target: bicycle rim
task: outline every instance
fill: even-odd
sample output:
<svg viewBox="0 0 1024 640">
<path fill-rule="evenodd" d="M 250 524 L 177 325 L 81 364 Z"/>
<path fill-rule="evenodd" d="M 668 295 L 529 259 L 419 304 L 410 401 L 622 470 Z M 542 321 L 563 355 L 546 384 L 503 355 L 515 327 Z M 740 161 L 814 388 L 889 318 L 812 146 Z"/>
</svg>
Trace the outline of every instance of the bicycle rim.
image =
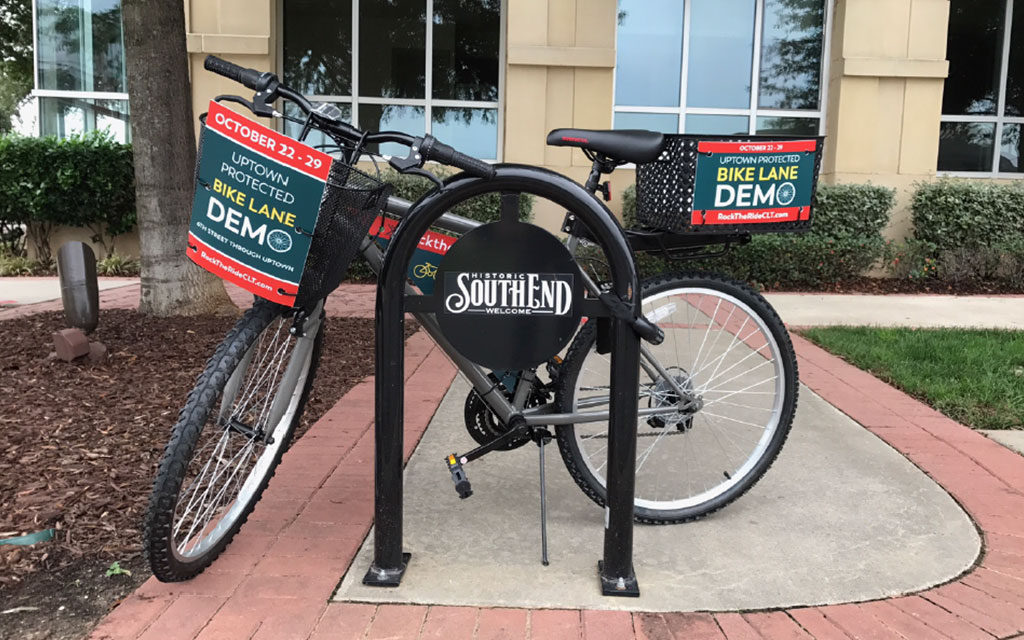
<svg viewBox="0 0 1024 640">
<path fill-rule="evenodd" d="M 635 507 L 653 512 L 669 512 L 693 509 L 711 503 L 744 482 L 754 480 L 765 469 L 759 464 L 768 453 L 782 422 L 787 392 L 784 354 L 764 318 L 743 301 L 723 291 L 705 287 L 681 287 L 644 295 L 643 314 L 659 324 L 667 335 L 662 345 L 648 348 L 663 371 L 645 357 L 640 374 Z M 610 356 L 597 354 L 592 345 L 584 360 L 573 390 L 574 410 L 606 409 L 610 375 Z M 603 473 L 607 462 L 607 422 L 574 425 L 575 444 L 588 471 L 602 487 L 606 486 Z M 653 416 L 643 414 L 644 409 L 674 407 L 674 411 Z M 688 402 L 680 399 L 680 391 L 694 399 Z"/>
<path fill-rule="evenodd" d="M 290 335 L 291 320 L 287 315 L 275 316 L 255 340 L 228 379 L 218 401 L 214 402 L 209 418 L 200 433 L 183 480 L 174 511 L 171 529 L 171 550 L 179 561 L 190 562 L 204 555 L 230 532 L 262 490 L 266 477 L 271 473 L 288 442 L 313 357 L 312 338 L 296 339 Z"/>
</svg>

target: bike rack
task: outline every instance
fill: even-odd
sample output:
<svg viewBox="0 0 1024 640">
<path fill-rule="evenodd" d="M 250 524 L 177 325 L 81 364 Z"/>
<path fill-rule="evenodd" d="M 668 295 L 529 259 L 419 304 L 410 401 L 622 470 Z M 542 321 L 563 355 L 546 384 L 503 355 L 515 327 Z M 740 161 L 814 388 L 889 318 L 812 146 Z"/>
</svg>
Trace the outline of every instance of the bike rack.
<svg viewBox="0 0 1024 640">
<path fill-rule="evenodd" d="M 459 174 L 419 201 L 395 229 L 382 266 L 376 300 L 375 457 L 375 502 L 374 559 L 362 582 L 370 586 L 399 586 L 411 556 L 402 552 L 403 506 L 404 313 L 437 309 L 434 297 L 407 293 L 405 287 L 408 267 L 420 238 L 441 215 L 468 198 L 497 191 L 527 193 L 548 199 L 576 215 L 580 221 L 587 225 L 607 256 L 612 277 L 612 293 L 639 314 L 640 289 L 632 253 L 621 228 L 606 207 L 580 185 L 559 174 L 535 167 L 505 164 L 496 166 L 496 176 L 488 180 Z M 603 559 L 598 565 L 602 594 L 612 596 L 639 596 L 639 588 L 632 564 L 633 520 L 639 369 L 639 337 L 627 321 L 614 316 L 602 301 L 585 299 L 583 313 L 590 318 L 607 317 L 611 327 L 611 388 L 605 529 Z"/>
</svg>

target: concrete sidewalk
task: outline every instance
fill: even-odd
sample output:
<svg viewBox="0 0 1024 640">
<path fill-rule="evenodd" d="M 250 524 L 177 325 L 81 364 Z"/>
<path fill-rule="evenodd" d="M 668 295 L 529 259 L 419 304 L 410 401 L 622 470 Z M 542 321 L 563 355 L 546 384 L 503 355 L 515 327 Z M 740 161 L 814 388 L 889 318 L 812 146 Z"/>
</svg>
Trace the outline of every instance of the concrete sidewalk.
<svg viewBox="0 0 1024 640">
<path fill-rule="evenodd" d="M 774 293 L 765 296 L 788 326 L 898 326 L 924 328 L 961 327 L 1024 330 L 1024 296 L 957 296 L 935 295 L 869 295 Z"/>
<path fill-rule="evenodd" d="M 1018 517 L 1024 507 L 1024 459 L 798 337 L 794 340 L 805 385 L 898 451 L 952 495 L 984 534 L 985 548 L 982 559 L 965 574 L 945 584 L 921 592 L 866 602 L 748 612 L 706 613 L 649 613 L 568 609 L 529 609 L 327 602 L 369 528 L 372 515 L 372 384 L 359 384 L 289 452 L 252 518 L 226 553 L 206 573 L 189 582 L 165 585 L 151 580 L 121 604 L 95 629 L 92 638 L 226 639 L 335 638 L 581 638 L 585 639 L 898 638 L 944 638 L 989 640 L 1014 637 L 1024 631 L 1024 518 Z M 408 457 L 441 400 L 455 370 L 419 336 L 407 349 L 406 452 Z M 493 566 L 493 580 L 503 579 L 500 565 Z M 575 579 L 593 578 L 593 566 Z"/>
<path fill-rule="evenodd" d="M 57 277 L 0 277 L 0 307 L 18 306 L 61 299 L 61 287 Z M 103 291 L 126 286 L 138 285 L 138 278 L 100 277 L 98 281 L 99 290 Z"/>
</svg>

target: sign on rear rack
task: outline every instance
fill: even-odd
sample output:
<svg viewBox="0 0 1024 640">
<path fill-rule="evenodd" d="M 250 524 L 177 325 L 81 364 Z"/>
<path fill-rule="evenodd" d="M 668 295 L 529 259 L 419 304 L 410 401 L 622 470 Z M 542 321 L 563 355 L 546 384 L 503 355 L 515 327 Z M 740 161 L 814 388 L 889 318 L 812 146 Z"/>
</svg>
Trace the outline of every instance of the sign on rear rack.
<svg viewBox="0 0 1024 640">
<path fill-rule="evenodd" d="M 196 264 L 260 297 L 289 306 L 294 304 L 305 266 L 332 162 L 331 157 L 238 114 L 212 101 L 200 139 L 196 190 L 189 232 L 188 255 Z"/>
</svg>

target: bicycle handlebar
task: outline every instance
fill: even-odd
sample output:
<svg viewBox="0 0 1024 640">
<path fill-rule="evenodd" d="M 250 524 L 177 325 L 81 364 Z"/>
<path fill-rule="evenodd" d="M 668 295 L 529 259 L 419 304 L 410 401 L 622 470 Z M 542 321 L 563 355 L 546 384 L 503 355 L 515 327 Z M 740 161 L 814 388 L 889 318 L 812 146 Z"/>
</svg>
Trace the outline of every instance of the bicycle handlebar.
<svg viewBox="0 0 1024 640">
<path fill-rule="evenodd" d="M 275 74 L 268 72 L 262 72 L 249 68 L 245 68 L 212 55 L 208 55 L 204 62 L 204 68 L 241 84 L 252 90 L 260 92 L 266 90 L 276 78 Z"/>
<path fill-rule="evenodd" d="M 343 137 L 350 142 L 368 144 L 392 142 L 409 147 L 425 161 L 431 160 L 457 168 L 477 177 L 489 179 L 495 176 L 495 168 L 483 161 L 457 151 L 452 147 L 439 141 L 429 134 L 419 138 L 399 132 L 380 132 L 367 134 L 352 125 L 336 120 L 320 119 L 320 124 L 325 128 Z M 308 116 L 314 112 L 312 104 L 302 94 L 282 85 L 275 74 L 243 67 L 209 54 L 204 62 L 204 68 L 237 82 L 257 92 L 266 92 L 292 101 Z"/>
</svg>

